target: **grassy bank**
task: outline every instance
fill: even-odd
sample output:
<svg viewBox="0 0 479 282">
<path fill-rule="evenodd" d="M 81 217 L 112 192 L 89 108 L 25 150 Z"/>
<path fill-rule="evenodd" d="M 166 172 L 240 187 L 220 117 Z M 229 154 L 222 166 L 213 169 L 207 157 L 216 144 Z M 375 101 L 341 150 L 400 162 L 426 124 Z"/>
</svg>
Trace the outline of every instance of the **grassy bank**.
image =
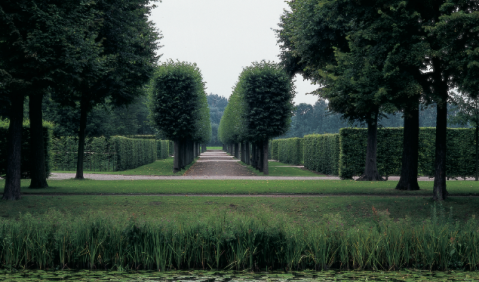
<svg viewBox="0 0 479 282">
<path fill-rule="evenodd" d="M 123 171 L 91 171 L 85 170 L 84 173 L 87 174 L 100 174 L 123 175 L 143 175 L 164 176 L 172 176 L 176 175 L 179 176 L 183 174 L 192 164 L 188 165 L 185 169 L 177 173 L 173 173 L 173 162 L 174 158 L 171 157 L 167 159 L 158 160 L 153 163 L 141 166 L 137 168 Z M 53 173 L 73 173 L 76 171 L 53 171 Z"/>
<path fill-rule="evenodd" d="M 282 163 L 274 161 L 268 161 L 269 171 L 269 176 L 277 176 L 300 177 L 322 177 L 326 176 L 326 175 L 308 170 L 303 168 L 293 167 L 294 165 Z M 240 161 L 240 164 L 247 167 L 253 173 L 258 176 L 264 176 L 264 174 L 251 166 L 244 163 Z"/>
<path fill-rule="evenodd" d="M 205 214 L 213 214 L 219 212 L 232 212 L 247 216 L 254 216 L 262 213 L 281 215 L 289 218 L 291 222 L 300 221 L 316 222 L 326 215 L 332 215 L 339 214 L 348 226 L 353 226 L 371 221 L 373 213 L 372 207 L 381 210 L 388 210 L 392 218 L 399 219 L 407 217 L 422 221 L 427 219 L 430 215 L 430 207 L 434 204 L 430 197 L 390 197 L 386 198 L 370 196 L 358 197 L 309 197 L 293 198 L 285 197 L 281 198 L 261 197 L 211 197 L 161 196 L 32 196 L 22 196 L 21 201 L 0 201 L 0 216 L 7 219 L 18 218 L 20 214 L 31 213 L 44 214 L 51 208 L 66 213 L 81 215 L 100 211 L 110 216 L 121 213 L 125 213 L 143 218 L 171 218 L 181 215 L 190 215 L 199 212 Z M 479 198 L 452 197 L 443 204 L 444 209 L 448 210 L 452 207 L 455 220 L 463 221 L 478 213 Z"/>
<path fill-rule="evenodd" d="M 192 193 L 207 194 L 263 194 L 280 193 L 303 194 L 376 194 L 399 195 L 417 195 L 432 196 L 433 181 L 419 182 L 421 190 L 415 191 L 400 191 L 394 189 L 398 181 L 364 182 L 333 180 L 306 180 L 302 181 L 296 180 L 110 180 L 106 181 L 96 180 L 49 180 L 50 188 L 42 189 L 29 189 L 30 180 L 22 180 L 22 193 L 93 193 L 97 194 L 106 193 L 133 193 L 186 194 Z M 479 194 L 479 183 L 471 181 L 447 181 L 447 190 L 452 195 L 460 195 Z M 3 192 L 4 180 L 0 180 L 0 192 Z"/>
<path fill-rule="evenodd" d="M 129 269 L 165 270 L 178 269 L 227 269 L 240 271 L 325 269 L 392 270 L 408 267 L 419 269 L 436 270 L 460 269 L 475 270 L 479 265 L 479 234 L 476 221 L 472 218 L 467 222 L 454 222 L 452 217 L 434 207 L 430 218 L 420 223 L 415 219 L 393 220 L 387 210 L 374 209 L 371 220 L 354 227 L 349 226 L 340 215 L 320 214 L 317 221 L 292 221 L 288 216 L 265 210 L 252 216 L 226 210 L 209 214 L 196 211 L 190 214 L 182 213 L 170 218 L 162 216 L 142 218 L 136 214 L 99 212 L 75 216 L 52 210 L 40 216 L 22 215 L 20 220 L 0 220 L 0 259 L 6 268 L 35 268 L 46 269 L 67 267 L 71 268 L 110 269 L 120 270 Z"/>
</svg>

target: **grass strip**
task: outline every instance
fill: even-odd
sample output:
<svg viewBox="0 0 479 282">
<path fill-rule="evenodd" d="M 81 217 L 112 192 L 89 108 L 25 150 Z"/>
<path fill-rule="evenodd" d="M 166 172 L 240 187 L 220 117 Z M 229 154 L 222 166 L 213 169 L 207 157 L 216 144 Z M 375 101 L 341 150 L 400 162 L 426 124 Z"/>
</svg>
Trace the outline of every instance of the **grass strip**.
<svg viewBox="0 0 479 282">
<path fill-rule="evenodd" d="M 158 160 L 153 163 L 141 166 L 137 168 L 123 171 L 89 171 L 85 170 L 84 173 L 87 174 L 98 174 L 121 175 L 138 175 L 161 176 L 180 176 L 186 172 L 196 161 L 196 160 L 187 166 L 179 172 L 173 174 L 173 164 L 174 158 L 171 157 L 163 160 Z M 53 171 L 53 173 L 74 173 L 74 171 Z"/>
<path fill-rule="evenodd" d="M 305 169 L 306 168 L 290 167 L 294 165 L 282 163 L 274 161 L 268 161 L 269 169 L 269 176 L 286 176 L 291 177 L 289 176 L 296 177 L 325 177 L 326 175 Z M 258 176 L 264 176 L 264 174 L 258 170 L 249 165 L 248 165 L 243 162 L 238 162 L 242 165 L 248 168 L 248 170 L 252 172 Z"/>
<path fill-rule="evenodd" d="M 396 190 L 397 181 L 370 182 L 342 180 L 111 180 L 107 181 L 95 180 L 71 180 L 52 180 L 48 182 L 50 187 L 43 189 L 29 189 L 30 180 L 21 180 L 22 193 L 88 193 L 92 194 L 111 193 L 128 193 L 139 194 L 143 193 L 154 194 L 240 194 L 273 194 L 278 193 L 289 194 L 331 194 L 346 195 L 351 194 L 408 195 L 421 195 L 432 196 L 433 182 L 429 181 L 420 182 L 421 191 L 404 191 Z M 447 181 L 447 190 L 452 195 L 479 195 L 479 182 L 469 181 Z M 0 180 L 0 187 L 4 187 L 4 180 Z"/>
<path fill-rule="evenodd" d="M 0 201 L 0 216 L 9 219 L 17 219 L 19 215 L 28 213 L 39 214 L 45 214 L 51 209 L 80 216 L 95 212 L 103 212 L 110 217 L 123 212 L 142 219 L 155 218 L 161 218 L 170 219 L 180 215 L 191 215 L 196 213 L 211 214 L 230 212 L 239 214 L 249 217 L 264 213 L 268 214 L 283 215 L 293 222 L 307 221 L 312 222 L 318 222 L 326 215 L 340 215 L 345 224 L 349 226 L 370 222 L 373 215 L 372 207 L 381 210 L 388 210 L 391 217 L 396 220 L 408 217 L 420 222 L 430 217 L 430 207 L 435 204 L 430 197 L 417 196 L 413 197 L 391 197 L 385 198 L 369 196 L 359 197 L 315 197 L 293 198 L 278 198 L 226 197 L 202 197 L 142 196 L 114 196 L 80 195 L 67 196 L 49 195 L 40 196 L 24 195 L 20 201 Z M 463 221 L 478 213 L 479 198 L 452 197 L 442 204 L 445 210 L 453 209 L 453 215 L 455 220 Z"/>
</svg>

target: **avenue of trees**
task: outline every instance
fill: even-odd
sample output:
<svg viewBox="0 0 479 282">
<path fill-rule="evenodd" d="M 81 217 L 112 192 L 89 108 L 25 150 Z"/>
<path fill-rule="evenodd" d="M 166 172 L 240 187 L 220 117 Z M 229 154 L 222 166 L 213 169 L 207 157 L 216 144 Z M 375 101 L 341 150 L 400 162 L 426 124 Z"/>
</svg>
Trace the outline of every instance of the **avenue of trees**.
<svg viewBox="0 0 479 282">
<path fill-rule="evenodd" d="M 30 121 L 31 147 L 32 176 L 31 188 L 43 188 L 48 186 L 46 179 L 42 132 L 43 108 L 43 99 L 46 94 L 60 106 L 78 110 L 79 114 L 77 179 L 83 179 L 83 155 L 85 135 L 88 114 L 99 104 L 109 104 L 115 106 L 126 105 L 132 102 L 144 93 L 144 86 L 149 80 L 154 71 L 158 58 L 155 52 L 159 47 L 160 34 L 148 19 L 151 10 L 155 7 L 150 0 L 102 0 L 98 1 L 78 0 L 19 0 L 6 0 L 0 2 L 0 88 L 1 114 L 9 118 L 7 170 L 3 199 L 15 200 L 20 198 L 20 178 L 21 130 L 24 117 L 24 102 L 28 96 L 28 112 Z"/>
<path fill-rule="evenodd" d="M 198 67 L 194 64 L 183 62 L 176 62 L 170 60 L 159 67 L 156 72 L 150 86 L 150 105 L 151 117 L 157 127 L 167 139 L 174 141 L 174 166 L 173 171 L 177 172 L 193 161 L 194 157 L 200 154 L 200 144 L 205 144 L 209 142 L 211 138 L 211 125 L 207 99 L 202 75 Z"/>
<path fill-rule="evenodd" d="M 291 79 L 281 66 L 270 62 L 263 61 L 254 63 L 248 67 L 244 68 L 230 97 L 223 116 L 220 122 L 218 134 L 221 142 L 235 148 L 234 153 L 237 157 L 240 150 L 242 161 L 249 164 L 250 156 L 250 142 L 252 147 L 251 165 L 268 175 L 269 171 L 268 164 L 268 144 L 270 139 L 284 134 L 288 130 L 293 107 L 292 100 L 294 96 L 294 86 Z"/>
<path fill-rule="evenodd" d="M 212 93 L 207 96 L 208 101 L 208 105 L 210 112 L 210 118 L 212 130 L 212 136 L 210 141 L 208 145 L 213 146 L 221 146 L 222 144 L 218 136 L 218 129 L 220 121 L 224 113 L 226 107 L 229 101 L 224 97 Z"/>
<path fill-rule="evenodd" d="M 457 0 L 425 1 L 379 0 L 375 1 L 363 0 L 356 1 L 342 0 L 323 1 L 317 0 L 298 0 L 288 2 L 291 9 L 284 12 L 276 34 L 282 50 L 281 61 L 290 75 L 300 73 L 320 86 L 315 92 L 329 102 L 329 109 L 352 121 L 365 122 L 368 127 L 368 141 L 365 171 L 362 180 L 381 180 L 376 163 L 378 117 L 382 114 L 401 111 L 404 117 L 404 135 L 401 177 L 396 189 L 418 190 L 417 175 L 419 118 L 420 104 L 435 103 L 437 111 L 436 121 L 435 173 L 433 199 L 442 200 L 447 198 L 445 167 L 446 155 L 447 102 L 451 98 L 449 92 L 456 87 L 462 92 L 475 98 L 479 93 L 477 53 L 475 49 L 478 45 L 478 16 L 479 4 L 473 1 Z"/>
</svg>

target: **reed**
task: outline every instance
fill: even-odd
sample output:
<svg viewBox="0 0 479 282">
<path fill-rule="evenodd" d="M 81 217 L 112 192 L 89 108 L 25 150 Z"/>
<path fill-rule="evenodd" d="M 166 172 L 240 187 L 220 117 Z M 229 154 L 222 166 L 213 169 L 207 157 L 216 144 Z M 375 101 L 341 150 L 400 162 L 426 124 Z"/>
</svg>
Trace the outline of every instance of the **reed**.
<svg viewBox="0 0 479 282">
<path fill-rule="evenodd" d="M 17 220 L 0 219 L 0 260 L 3 268 L 76 269 L 144 269 L 161 271 L 184 269 L 224 269 L 261 271 L 278 269 L 285 270 L 322 270 L 334 268 L 347 269 L 395 270 L 410 267 L 431 270 L 442 270 L 457 269 L 476 270 L 479 264 L 479 227 L 474 217 L 464 223 L 454 222 L 451 215 L 452 211 L 446 212 L 439 206 L 433 206 L 430 219 L 423 222 L 416 222 L 410 219 L 392 220 L 387 211 L 378 211 L 373 207 L 373 217 L 370 223 L 354 226 L 345 226 L 340 215 L 325 215 L 317 222 L 291 222 L 289 218 L 275 214 L 267 210 L 254 216 L 239 215 L 231 211 L 217 211 L 211 214 L 183 214 L 170 218 L 156 218 L 140 219 L 135 216 L 122 213 L 111 216 L 101 213 L 93 213 L 80 216 L 65 214 L 52 210 L 43 215 L 35 216 L 28 214 L 21 215 Z"/>
</svg>

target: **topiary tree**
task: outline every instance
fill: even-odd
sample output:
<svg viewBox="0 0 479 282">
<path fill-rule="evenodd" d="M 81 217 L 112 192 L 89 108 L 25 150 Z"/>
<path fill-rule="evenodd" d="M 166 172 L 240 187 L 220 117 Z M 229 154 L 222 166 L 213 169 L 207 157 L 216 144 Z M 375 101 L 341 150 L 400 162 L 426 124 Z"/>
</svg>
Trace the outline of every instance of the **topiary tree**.
<svg viewBox="0 0 479 282">
<path fill-rule="evenodd" d="M 252 160 L 252 165 L 260 170 L 267 176 L 269 172 L 268 165 L 268 153 L 269 139 L 282 135 L 287 131 L 289 126 L 293 108 L 294 87 L 290 76 L 286 73 L 282 67 L 277 64 L 270 62 L 262 61 L 253 63 L 251 66 L 244 68 L 240 76 L 221 121 L 219 130 L 220 140 L 224 143 L 234 143 L 251 142 L 253 151 Z M 242 154 L 247 156 L 242 158 L 248 162 L 249 156 L 249 149 L 250 145 L 248 144 Z"/>
<path fill-rule="evenodd" d="M 199 144 L 208 142 L 211 137 L 211 128 L 207 101 L 204 82 L 199 68 L 194 64 L 170 60 L 158 67 L 150 86 L 149 105 L 153 122 L 162 133 L 169 139 L 174 141 L 174 172 L 178 172 L 193 160 L 195 156 L 199 154 Z"/>
</svg>

